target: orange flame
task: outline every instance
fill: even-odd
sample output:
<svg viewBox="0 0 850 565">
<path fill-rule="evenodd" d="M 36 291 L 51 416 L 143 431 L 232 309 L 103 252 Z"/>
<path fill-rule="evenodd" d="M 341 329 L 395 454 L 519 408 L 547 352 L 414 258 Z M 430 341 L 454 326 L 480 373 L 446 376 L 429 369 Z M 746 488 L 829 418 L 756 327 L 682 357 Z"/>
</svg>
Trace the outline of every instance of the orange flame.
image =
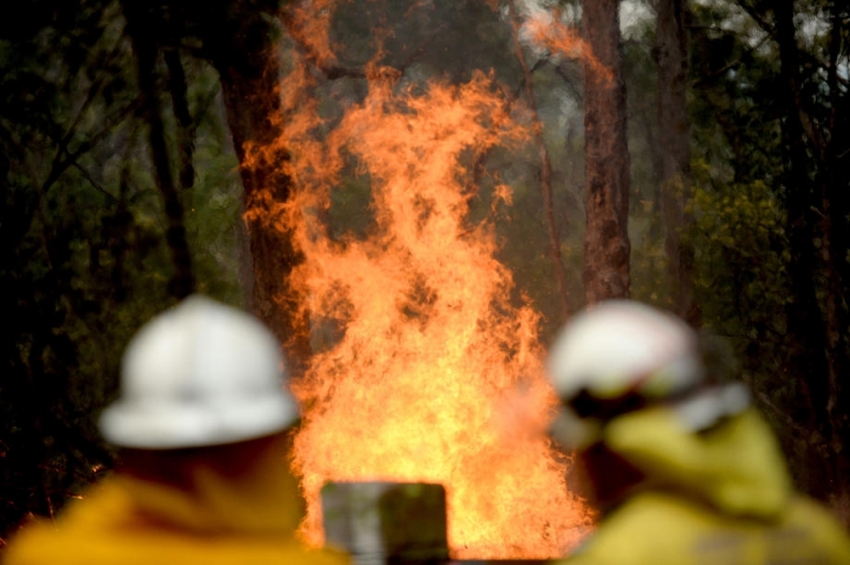
<svg viewBox="0 0 850 565">
<path fill-rule="evenodd" d="M 554 54 L 581 60 L 591 72 L 591 79 L 610 83 L 613 79 L 612 70 L 597 59 L 588 45 L 579 35 L 577 31 L 546 12 L 538 12 L 530 17 L 524 25 L 524 34 L 535 46 L 549 51 Z"/>
<path fill-rule="evenodd" d="M 275 211 L 275 220 L 291 231 L 306 260 L 291 274 L 294 286 L 301 289 L 300 302 L 312 322 L 314 347 L 319 350 L 293 389 L 303 406 L 303 423 L 294 444 L 294 464 L 309 505 L 302 532 L 310 543 L 323 543 L 320 491 L 325 481 L 376 480 L 440 482 L 447 488 L 449 548 L 455 558 L 544 558 L 562 555 L 578 542 L 589 515 L 581 502 L 565 489 L 566 462 L 553 450 L 544 434 L 555 399 L 543 374 L 537 330 L 539 317 L 528 305 L 516 306 L 511 301 L 512 273 L 494 257 L 497 247 L 491 220 L 472 224 L 467 216 L 476 189 L 471 182 L 478 158 L 496 146 L 523 143 L 529 130 L 513 122 L 497 84 L 481 72 L 460 87 L 433 82 L 420 92 L 400 87 L 398 71 L 370 65 L 368 96 L 348 109 L 337 125 L 320 121 L 316 102 L 310 96 L 310 74 L 298 66 L 282 87 L 284 103 L 298 104 L 298 112 L 289 112 L 280 142 L 292 157 L 281 165 L 294 184 L 291 201 Z M 332 238 L 324 220 L 343 171 L 352 163 L 371 186 L 373 224 L 364 237 L 352 233 Z M 497 184 L 493 198 L 510 203 L 510 188 Z M 280 147 L 255 148 L 254 158 L 272 158 Z"/>
<path fill-rule="evenodd" d="M 293 3 L 288 11 L 282 14 L 285 27 L 292 37 L 307 49 L 314 63 L 321 67 L 335 62 L 336 58 L 328 34 L 328 29 L 336 0 L 312 0 L 308 3 Z"/>
</svg>

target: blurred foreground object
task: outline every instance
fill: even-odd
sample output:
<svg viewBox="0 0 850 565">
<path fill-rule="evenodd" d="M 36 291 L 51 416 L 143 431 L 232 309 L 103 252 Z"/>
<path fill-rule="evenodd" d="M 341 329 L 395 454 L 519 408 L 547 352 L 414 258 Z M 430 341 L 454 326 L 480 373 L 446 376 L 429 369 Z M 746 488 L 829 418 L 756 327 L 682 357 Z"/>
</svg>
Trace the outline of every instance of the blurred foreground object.
<svg viewBox="0 0 850 565">
<path fill-rule="evenodd" d="M 534 565 L 547 562 L 542 560 L 454 560 L 449 555 L 447 532 L 446 492 L 442 485 L 430 483 L 412 483 L 381 481 L 327 482 L 321 490 L 323 524 L 328 544 L 348 550 L 355 565 Z"/>
<path fill-rule="evenodd" d="M 748 391 L 741 383 L 728 383 L 709 369 L 713 365 L 704 357 L 697 334 L 678 317 L 630 300 L 603 301 L 576 316 L 561 332 L 550 351 L 549 372 L 563 405 L 550 433 L 554 438 L 575 452 L 589 489 L 588 496 L 602 514 L 597 531 L 565 563 L 741 564 L 810 563 L 829 564 L 850 563 L 850 538 L 824 507 L 793 491 L 781 452 L 768 426 L 750 405 Z"/>
<path fill-rule="evenodd" d="M 321 492 L 324 527 L 327 541 L 335 546 L 344 548 L 352 554 L 353 561 L 359 565 L 378 565 L 388 563 L 444 563 L 449 560 L 446 515 L 446 496 L 444 488 L 439 484 L 379 482 L 333 482 L 325 485 Z"/>
<path fill-rule="evenodd" d="M 269 330 L 249 314 L 196 294 L 150 321 L 131 339 L 122 361 L 120 398 L 103 412 L 99 425 L 105 438 L 121 449 L 117 471 L 79 500 L 71 502 L 55 522 L 39 521 L 24 526 L 10 543 L 3 560 L 6 565 L 69 564 L 212 564 L 281 563 L 327 565 L 349 563 L 347 556 L 333 551 L 307 549 L 294 535 L 304 513 L 304 503 L 288 465 L 289 429 L 298 421 L 298 407 L 287 389 L 278 344 Z"/>
</svg>

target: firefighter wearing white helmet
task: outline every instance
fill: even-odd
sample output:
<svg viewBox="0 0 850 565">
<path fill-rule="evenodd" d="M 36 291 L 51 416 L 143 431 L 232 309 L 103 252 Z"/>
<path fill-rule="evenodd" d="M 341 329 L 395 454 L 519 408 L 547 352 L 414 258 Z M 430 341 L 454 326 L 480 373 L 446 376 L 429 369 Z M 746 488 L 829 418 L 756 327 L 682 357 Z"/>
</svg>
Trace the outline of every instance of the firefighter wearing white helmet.
<svg viewBox="0 0 850 565">
<path fill-rule="evenodd" d="M 187 299 L 177 307 L 160 315 L 143 327 L 129 343 L 123 358 L 120 398 L 105 410 L 101 417 L 100 428 L 104 437 L 114 445 L 137 448 L 162 449 L 222 444 L 270 434 L 287 427 L 298 418 L 297 404 L 284 386 L 283 362 L 277 341 L 268 329 L 253 316 L 200 295 Z"/>
<path fill-rule="evenodd" d="M 561 437 L 563 443 L 579 445 L 595 440 L 600 424 L 618 414 L 661 401 L 672 402 L 693 430 L 708 426 L 721 416 L 741 411 L 748 406 L 749 395 L 745 387 L 739 384 L 720 385 L 706 372 L 696 332 L 677 317 L 639 302 L 627 300 L 609 300 L 579 314 L 560 332 L 550 353 L 549 370 L 559 397 L 567 404 L 577 418 L 569 425 L 559 421 L 559 431 L 572 437 Z M 698 390 L 700 395 L 689 395 Z"/>
<path fill-rule="evenodd" d="M 563 404 L 550 433 L 555 439 L 576 453 L 576 467 L 584 470 L 588 489 L 584 493 L 601 514 L 598 527 L 578 551 L 564 562 L 574 564 L 687 564 L 850 563 L 850 539 L 825 508 L 793 491 L 781 452 L 769 428 L 750 405 L 748 391 L 742 384 L 726 382 L 706 364 L 697 333 L 681 320 L 662 310 L 631 300 L 607 300 L 586 309 L 567 324 L 553 343 L 548 366 L 552 383 Z"/>
<path fill-rule="evenodd" d="M 278 341 L 262 323 L 248 313 L 197 294 L 152 319 L 131 339 L 123 357 L 119 398 L 102 412 L 99 426 L 105 438 L 120 449 L 116 469 L 108 478 L 66 508 L 54 523 L 38 522 L 24 527 L 10 542 L 3 559 L 6 565 L 185 563 L 189 564 L 278 563 L 329 565 L 348 563 L 350 558 L 336 551 L 307 549 L 295 535 L 304 514 L 304 505 L 296 479 L 289 468 L 290 430 L 300 416 L 297 405 L 288 389 Z"/>
</svg>

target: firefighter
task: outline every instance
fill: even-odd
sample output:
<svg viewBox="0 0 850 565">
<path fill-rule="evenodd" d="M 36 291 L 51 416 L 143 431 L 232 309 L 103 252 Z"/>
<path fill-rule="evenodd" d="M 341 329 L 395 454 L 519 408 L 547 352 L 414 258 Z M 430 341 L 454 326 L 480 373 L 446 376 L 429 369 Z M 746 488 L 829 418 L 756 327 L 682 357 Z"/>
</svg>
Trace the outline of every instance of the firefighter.
<svg viewBox="0 0 850 565">
<path fill-rule="evenodd" d="M 297 405 L 286 387 L 278 343 L 269 330 L 251 315 L 197 294 L 146 323 L 130 342 L 122 358 L 120 397 L 102 413 L 99 423 L 104 439 L 118 447 L 118 462 L 113 473 L 82 496 L 70 502 L 54 523 L 40 520 L 22 527 L 6 548 L 5 565 L 96 564 L 266 564 L 279 563 L 329 565 L 349 563 L 348 555 L 327 549 L 310 549 L 300 543 L 295 533 L 306 508 L 287 460 L 290 432 L 299 415 Z"/>
<path fill-rule="evenodd" d="M 576 453 L 577 467 L 584 470 L 591 504 L 600 512 L 597 528 L 564 563 L 575 564 L 803 564 L 850 564 L 850 541 L 845 531 L 824 507 L 793 490 L 778 444 L 765 422 L 750 404 L 748 389 L 740 383 L 724 382 L 706 359 L 696 333 L 681 320 L 660 310 L 631 300 L 608 300 L 583 311 L 561 330 L 550 351 L 548 369 L 562 406 L 550 432 L 555 439 Z"/>
</svg>

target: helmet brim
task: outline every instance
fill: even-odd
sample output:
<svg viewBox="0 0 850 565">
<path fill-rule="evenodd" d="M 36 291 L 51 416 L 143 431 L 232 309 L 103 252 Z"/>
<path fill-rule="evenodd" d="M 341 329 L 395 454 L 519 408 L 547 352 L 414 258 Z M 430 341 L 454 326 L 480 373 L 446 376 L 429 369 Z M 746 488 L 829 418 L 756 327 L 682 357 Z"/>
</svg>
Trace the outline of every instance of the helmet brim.
<svg viewBox="0 0 850 565">
<path fill-rule="evenodd" d="M 99 425 L 101 433 L 106 440 L 115 446 L 146 449 L 172 449 L 207 446 L 239 442 L 264 436 L 286 429 L 296 421 L 299 415 L 298 408 L 293 399 L 286 394 L 262 396 L 249 402 L 213 406 L 162 401 L 156 402 L 129 402 L 121 399 L 107 407 L 100 416 Z"/>
</svg>

